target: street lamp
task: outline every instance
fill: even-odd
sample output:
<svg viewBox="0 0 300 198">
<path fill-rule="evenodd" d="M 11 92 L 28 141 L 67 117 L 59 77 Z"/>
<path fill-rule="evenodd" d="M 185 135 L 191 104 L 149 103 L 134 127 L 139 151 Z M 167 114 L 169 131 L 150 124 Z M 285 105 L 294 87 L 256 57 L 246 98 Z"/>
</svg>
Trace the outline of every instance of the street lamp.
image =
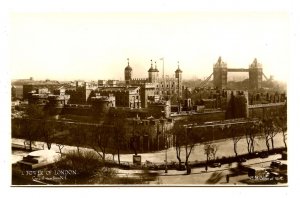
<svg viewBox="0 0 300 198">
<path fill-rule="evenodd" d="M 167 160 L 167 147 L 168 137 L 166 138 L 165 147 L 165 173 L 168 173 Z"/>
</svg>

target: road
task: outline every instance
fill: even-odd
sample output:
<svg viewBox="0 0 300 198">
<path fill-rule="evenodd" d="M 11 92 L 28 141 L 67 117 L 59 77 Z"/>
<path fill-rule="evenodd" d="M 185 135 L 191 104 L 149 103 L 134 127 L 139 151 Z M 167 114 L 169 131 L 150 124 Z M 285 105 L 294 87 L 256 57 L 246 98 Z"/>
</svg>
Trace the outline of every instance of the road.
<svg viewBox="0 0 300 198">
<path fill-rule="evenodd" d="M 216 157 L 220 158 L 224 156 L 234 156 L 233 144 L 232 140 L 228 139 L 229 140 L 223 140 L 215 141 L 214 144 L 216 144 L 218 148 L 216 155 Z M 142 162 L 149 161 L 155 163 L 163 163 L 165 159 L 165 150 L 160 151 L 148 153 L 139 153 L 142 157 Z M 204 154 L 203 145 L 196 145 L 193 150 L 190 156 L 189 161 L 203 161 L 207 159 Z M 238 154 L 243 154 L 247 153 L 247 146 L 246 139 L 241 139 L 237 144 L 237 148 Z M 168 162 L 175 161 L 177 162 L 176 151 L 174 147 L 167 149 L 167 158 Z M 267 149 L 264 139 L 256 139 L 255 144 L 255 150 L 258 151 Z M 274 145 L 277 149 L 277 147 L 283 147 L 284 145 L 282 138 L 282 134 L 277 134 L 274 138 Z M 12 163 L 21 160 L 26 153 L 19 151 L 13 154 Z M 122 162 L 132 162 L 132 154 L 121 154 L 120 158 Z M 12 144 L 23 145 L 24 140 L 20 139 L 12 138 Z M 76 147 L 72 146 L 65 146 L 62 150 L 63 153 L 65 153 L 72 150 L 76 150 Z M 60 152 L 58 148 L 54 143 L 50 149 Z M 181 155 L 181 159 L 185 161 L 185 152 L 182 148 Z M 36 142 L 36 147 L 42 148 L 42 142 Z M 112 155 L 107 153 L 107 159 L 112 159 Z M 80 148 L 83 150 L 93 151 L 92 149 L 86 148 Z M 46 145 L 44 149 L 47 149 Z"/>
<path fill-rule="evenodd" d="M 224 164 L 220 167 L 213 168 L 209 167 L 207 173 L 204 167 L 198 168 L 192 168 L 190 175 L 186 175 L 186 171 L 168 170 L 168 173 L 165 173 L 164 170 L 154 171 L 159 173 L 157 180 L 149 182 L 152 185 L 213 185 L 248 185 L 242 182 L 242 181 L 249 178 L 247 174 L 243 174 L 232 177 L 230 177 L 228 184 L 226 180 L 226 175 L 227 175 L 232 173 L 230 169 L 238 167 L 236 162 L 231 164 Z M 281 159 L 280 153 L 275 155 L 271 155 L 267 158 L 262 159 L 260 158 L 256 158 L 248 160 L 242 164 L 249 167 L 269 167 L 271 162 L 271 161 Z M 118 176 L 125 177 L 135 176 L 142 173 L 142 170 L 122 170 L 118 169 Z"/>
</svg>

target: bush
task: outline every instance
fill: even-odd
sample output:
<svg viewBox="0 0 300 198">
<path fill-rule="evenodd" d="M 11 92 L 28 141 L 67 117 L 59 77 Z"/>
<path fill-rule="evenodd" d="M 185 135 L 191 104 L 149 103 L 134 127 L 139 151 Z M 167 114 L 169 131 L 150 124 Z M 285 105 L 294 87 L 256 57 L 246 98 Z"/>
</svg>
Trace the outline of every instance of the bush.
<svg viewBox="0 0 300 198">
<path fill-rule="evenodd" d="M 94 175 L 96 170 L 100 168 L 103 165 L 102 162 L 96 154 L 90 151 L 86 152 L 81 152 L 79 153 L 74 151 L 70 151 L 72 152 L 67 153 L 61 160 L 56 163 L 56 168 L 59 169 L 68 170 L 72 170 L 76 171 L 76 173 L 75 177 L 88 177 Z"/>
</svg>

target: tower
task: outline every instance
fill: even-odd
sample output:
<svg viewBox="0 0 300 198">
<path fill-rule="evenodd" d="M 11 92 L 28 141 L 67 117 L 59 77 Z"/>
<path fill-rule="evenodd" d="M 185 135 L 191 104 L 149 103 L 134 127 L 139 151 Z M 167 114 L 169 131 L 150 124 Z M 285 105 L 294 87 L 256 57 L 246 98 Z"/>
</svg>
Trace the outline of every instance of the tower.
<svg viewBox="0 0 300 198">
<path fill-rule="evenodd" d="M 151 61 L 151 66 L 149 70 L 148 71 L 148 79 L 150 83 L 155 83 L 157 81 L 156 76 L 156 71 L 153 67 L 152 60 Z"/>
<path fill-rule="evenodd" d="M 182 70 L 180 70 L 179 64 L 179 60 L 178 63 L 178 67 L 176 71 L 175 72 L 175 77 L 177 81 L 177 89 L 178 97 L 182 97 Z"/>
<path fill-rule="evenodd" d="M 262 66 L 259 62 L 258 64 L 256 57 L 253 62 L 249 67 L 249 88 L 252 90 L 256 89 L 260 89 L 262 86 L 262 72 L 263 74 L 262 67 Z"/>
<path fill-rule="evenodd" d="M 226 63 L 222 61 L 221 57 L 219 57 L 217 62 L 213 67 L 213 79 L 214 87 L 217 89 L 222 89 L 226 88 L 227 84 L 227 65 Z"/>
<path fill-rule="evenodd" d="M 127 58 L 128 64 L 125 68 L 124 72 L 125 78 L 125 80 L 126 84 L 130 84 L 130 82 L 132 78 L 132 69 L 129 64 L 129 58 Z"/>
</svg>

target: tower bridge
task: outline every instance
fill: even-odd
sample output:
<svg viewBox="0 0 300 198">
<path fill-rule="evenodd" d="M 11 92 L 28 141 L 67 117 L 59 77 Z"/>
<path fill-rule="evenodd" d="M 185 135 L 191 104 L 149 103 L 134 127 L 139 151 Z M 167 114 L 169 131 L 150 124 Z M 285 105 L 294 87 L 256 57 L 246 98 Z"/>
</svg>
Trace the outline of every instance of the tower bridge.
<svg viewBox="0 0 300 198">
<path fill-rule="evenodd" d="M 213 65 L 213 73 L 205 80 L 203 82 L 200 86 L 204 86 L 210 79 L 213 75 L 213 83 L 215 88 L 218 89 L 226 89 L 227 87 L 227 80 L 228 72 L 245 72 L 249 73 L 249 89 L 252 90 L 259 89 L 263 86 L 262 85 L 263 76 L 267 81 L 268 79 L 264 73 L 263 74 L 263 69 L 261 64 L 257 62 L 257 61 L 256 57 L 253 62 L 249 66 L 249 68 L 228 68 L 226 63 L 222 61 L 221 57 L 220 56 L 217 62 L 217 63 Z"/>
</svg>

